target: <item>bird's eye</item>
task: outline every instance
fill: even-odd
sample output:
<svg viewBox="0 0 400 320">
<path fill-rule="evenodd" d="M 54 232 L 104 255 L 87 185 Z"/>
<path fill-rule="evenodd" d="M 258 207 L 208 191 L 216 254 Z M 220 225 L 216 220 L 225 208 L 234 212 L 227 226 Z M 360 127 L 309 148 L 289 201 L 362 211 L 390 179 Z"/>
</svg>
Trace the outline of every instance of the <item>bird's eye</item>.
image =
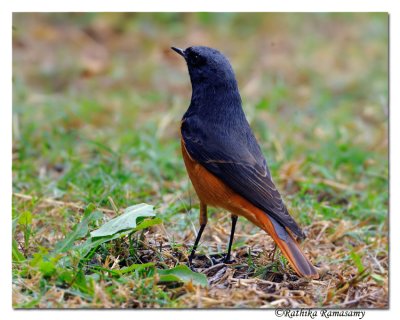
<svg viewBox="0 0 400 320">
<path fill-rule="evenodd" d="M 191 61 L 193 65 L 199 66 L 205 63 L 205 61 L 204 57 L 203 57 L 196 53 L 193 53 L 191 56 Z"/>
</svg>

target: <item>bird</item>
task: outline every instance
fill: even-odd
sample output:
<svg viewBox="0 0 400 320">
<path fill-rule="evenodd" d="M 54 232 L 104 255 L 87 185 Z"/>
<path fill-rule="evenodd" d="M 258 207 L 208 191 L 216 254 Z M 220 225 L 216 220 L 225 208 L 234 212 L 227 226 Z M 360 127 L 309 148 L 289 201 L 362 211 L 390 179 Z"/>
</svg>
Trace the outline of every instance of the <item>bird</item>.
<svg viewBox="0 0 400 320">
<path fill-rule="evenodd" d="M 190 104 L 180 123 L 181 149 L 185 166 L 190 179 L 200 201 L 199 229 L 195 242 L 188 260 L 191 265 L 199 242 L 208 220 L 207 210 L 208 206 L 225 209 L 231 213 L 231 230 L 227 253 L 223 262 L 229 263 L 236 225 L 238 216 L 242 216 L 269 234 L 299 276 L 312 279 L 319 278 L 318 272 L 299 246 L 298 240 L 305 239 L 305 234 L 289 212 L 273 180 L 265 158 L 244 113 L 235 73 L 228 59 L 217 49 L 204 46 L 192 46 L 185 49 L 170 47 L 186 60 L 192 88 L 192 92 Z"/>
</svg>

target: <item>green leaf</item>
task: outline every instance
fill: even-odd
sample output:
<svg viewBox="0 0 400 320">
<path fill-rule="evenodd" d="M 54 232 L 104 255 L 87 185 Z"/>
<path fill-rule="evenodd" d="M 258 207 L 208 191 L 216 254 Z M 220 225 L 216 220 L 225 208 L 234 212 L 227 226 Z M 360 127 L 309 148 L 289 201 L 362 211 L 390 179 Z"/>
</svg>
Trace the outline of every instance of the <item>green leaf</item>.
<svg viewBox="0 0 400 320">
<path fill-rule="evenodd" d="M 39 271 L 46 277 L 48 277 L 54 274 L 56 270 L 56 266 L 55 266 L 54 262 L 50 261 L 41 261 L 39 265 Z"/>
<path fill-rule="evenodd" d="M 133 232 L 147 228 L 154 225 L 162 223 L 162 219 L 157 218 L 149 220 L 145 220 L 138 225 L 135 229 L 122 231 L 110 236 L 91 238 L 87 239 L 85 242 L 74 247 L 75 249 L 80 250 L 80 253 L 84 258 L 92 249 L 97 247 L 104 243 L 120 238 L 122 238 Z"/>
<path fill-rule="evenodd" d="M 375 274 L 371 274 L 372 279 L 378 283 L 381 284 L 385 283 L 384 282 L 384 278 L 380 275 L 373 273 Z"/>
<path fill-rule="evenodd" d="M 155 225 L 163 223 L 161 222 L 163 221 L 159 218 L 155 218 L 151 219 L 145 220 L 141 222 L 140 222 L 134 230 L 137 231 L 145 229 Z"/>
<path fill-rule="evenodd" d="M 157 272 L 159 273 L 161 282 L 185 282 L 183 283 L 191 282 L 196 285 L 204 286 L 208 286 L 208 282 L 207 277 L 203 274 L 198 273 L 194 272 L 189 268 L 185 265 L 179 265 L 171 269 L 164 270 L 158 269 Z"/>
<path fill-rule="evenodd" d="M 26 260 L 23 254 L 19 251 L 18 246 L 18 244 L 16 240 L 14 239 L 12 239 L 12 253 L 13 261 L 16 262 L 21 262 Z"/>
<path fill-rule="evenodd" d="M 144 203 L 136 205 L 126 208 L 123 214 L 109 221 L 96 230 L 91 232 L 91 237 L 101 237 L 110 236 L 124 230 L 136 228 L 137 224 L 137 219 L 141 217 L 152 217 L 156 215 L 153 211 L 153 206 Z"/>
<path fill-rule="evenodd" d="M 362 263 L 361 258 L 356 252 L 352 251 L 351 250 L 350 255 L 353 261 L 358 269 L 358 272 L 361 273 L 363 272 L 365 268 Z"/>
<path fill-rule="evenodd" d="M 79 270 L 76 275 L 75 280 L 73 284 L 73 287 L 86 294 L 88 294 L 92 295 L 94 291 L 93 281 L 91 280 L 89 276 L 85 276 L 84 272 L 81 270 Z"/>
<path fill-rule="evenodd" d="M 17 218 L 16 218 L 12 220 L 12 233 L 14 236 L 16 228 L 16 227 L 19 219 Z"/>
<path fill-rule="evenodd" d="M 38 308 L 41 298 L 37 298 L 35 299 L 29 300 L 26 302 L 24 302 L 15 306 L 14 308 L 21 309 L 29 309 Z"/>
<path fill-rule="evenodd" d="M 151 262 L 147 263 L 141 264 L 133 264 L 129 266 L 116 271 L 120 274 L 124 274 L 132 272 L 132 271 L 139 272 L 145 269 L 150 267 L 154 267 L 155 263 Z"/>
<path fill-rule="evenodd" d="M 92 249 L 97 247 L 104 243 L 111 241 L 115 239 L 123 237 L 129 234 L 129 232 L 120 232 L 122 233 L 118 233 L 111 236 L 96 238 L 90 238 L 85 241 L 85 242 L 74 247 L 74 249 L 75 249 L 79 250 L 81 255 L 84 257 L 89 253 Z"/>
<path fill-rule="evenodd" d="M 96 248 L 102 244 L 116 239 L 124 237 L 133 232 L 140 230 L 162 223 L 162 220 L 159 218 L 155 218 L 150 220 L 145 220 L 138 224 L 135 229 L 129 230 L 125 230 L 114 234 L 109 236 L 97 237 L 92 237 L 86 240 L 85 242 L 74 247 L 75 249 L 80 250 L 80 254 L 85 257 L 89 254 L 92 249 Z"/>
<path fill-rule="evenodd" d="M 30 266 L 33 267 L 37 267 L 43 260 L 45 257 L 47 260 L 48 253 L 48 249 L 40 246 L 38 248 L 38 252 L 34 253 L 32 258 L 29 260 L 28 261 Z"/>
<path fill-rule="evenodd" d="M 90 269 L 96 272 L 97 271 L 105 271 L 109 273 L 113 276 L 117 276 L 121 275 L 116 271 L 118 270 L 113 270 L 99 266 L 92 266 L 94 267 L 90 267 Z"/>
<path fill-rule="evenodd" d="M 75 241 L 85 236 L 88 232 L 88 227 L 89 223 L 102 217 L 104 215 L 99 211 L 94 211 L 96 207 L 92 204 L 90 204 L 85 208 L 84 216 L 81 222 L 75 226 L 71 232 L 62 240 L 56 244 L 55 249 L 56 252 L 64 252 L 70 249 L 73 245 Z"/>
<path fill-rule="evenodd" d="M 61 271 L 58 275 L 58 277 L 57 277 L 59 281 L 67 283 L 71 283 L 73 281 L 74 277 L 74 275 L 72 271 L 68 270 L 64 269 L 66 270 Z"/>
<path fill-rule="evenodd" d="M 30 225 L 32 222 L 32 213 L 29 211 L 24 211 L 20 216 L 18 219 L 19 224 L 22 225 Z"/>
</svg>

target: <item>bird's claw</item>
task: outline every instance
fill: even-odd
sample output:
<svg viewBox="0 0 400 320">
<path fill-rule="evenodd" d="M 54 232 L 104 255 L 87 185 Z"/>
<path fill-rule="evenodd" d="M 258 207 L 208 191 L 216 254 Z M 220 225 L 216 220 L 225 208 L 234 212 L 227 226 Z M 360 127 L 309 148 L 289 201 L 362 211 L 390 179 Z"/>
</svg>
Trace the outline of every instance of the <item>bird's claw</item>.
<svg viewBox="0 0 400 320">
<path fill-rule="evenodd" d="M 222 263 L 227 264 L 231 264 L 236 263 L 236 260 L 234 259 L 230 259 L 230 257 L 228 257 L 224 255 L 225 256 L 214 257 L 210 257 L 213 264 L 214 265 Z"/>
</svg>

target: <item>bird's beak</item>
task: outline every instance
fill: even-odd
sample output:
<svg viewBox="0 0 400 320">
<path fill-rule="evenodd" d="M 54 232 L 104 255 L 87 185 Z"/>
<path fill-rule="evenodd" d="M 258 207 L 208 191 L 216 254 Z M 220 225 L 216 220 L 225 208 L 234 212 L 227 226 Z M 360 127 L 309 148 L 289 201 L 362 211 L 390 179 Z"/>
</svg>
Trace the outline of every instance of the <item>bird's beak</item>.
<svg viewBox="0 0 400 320">
<path fill-rule="evenodd" d="M 185 50 L 179 48 L 173 47 L 170 48 L 186 59 L 186 55 Z"/>
</svg>

